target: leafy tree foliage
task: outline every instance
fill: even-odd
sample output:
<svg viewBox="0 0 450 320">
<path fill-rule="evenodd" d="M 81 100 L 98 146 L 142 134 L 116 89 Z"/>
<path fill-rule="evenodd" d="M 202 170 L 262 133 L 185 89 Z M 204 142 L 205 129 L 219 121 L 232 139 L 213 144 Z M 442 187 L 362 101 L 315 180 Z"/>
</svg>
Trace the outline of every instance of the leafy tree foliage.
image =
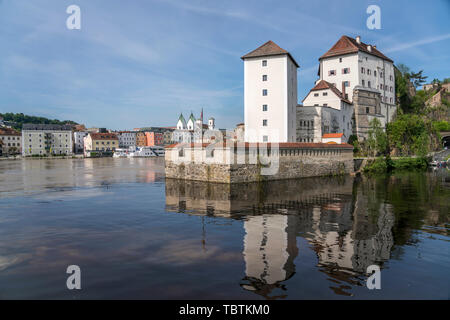
<svg viewBox="0 0 450 320">
<path fill-rule="evenodd" d="M 7 113 L 1 114 L 0 112 L 0 117 L 1 117 L 6 121 L 14 122 L 13 128 L 19 130 L 21 129 L 23 124 L 27 123 L 40 124 L 57 124 L 61 125 L 66 124 L 78 124 L 75 122 L 70 120 L 66 120 L 62 121 L 54 119 L 50 119 L 43 117 L 39 117 L 35 116 L 25 115 L 22 113 Z"/>
</svg>

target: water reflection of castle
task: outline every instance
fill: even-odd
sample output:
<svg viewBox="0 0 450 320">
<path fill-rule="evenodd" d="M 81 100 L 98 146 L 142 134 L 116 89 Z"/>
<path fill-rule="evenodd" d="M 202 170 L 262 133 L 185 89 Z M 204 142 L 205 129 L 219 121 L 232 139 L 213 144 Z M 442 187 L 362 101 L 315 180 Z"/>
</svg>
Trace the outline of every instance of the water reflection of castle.
<svg viewBox="0 0 450 320">
<path fill-rule="evenodd" d="M 302 237 L 308 241 L 311 249 L 315 251 L 318 259 L 318 269 L 326 274 L 333 285 L 329 287 L 337 294 L 349 295 L 350 285 L 361 285 L 367 266 L 373 264 L 382 265 L 384 261 L 388 260 L 393 243 L 392 228 L 395 218 L 387 205 L 368 212 L 367 197 L 355 189 L 353 177 L 346 177 L 341 179 L 323 178 L 277 181 L 260 184 L 231 185 L 206 183 L 189 181 L 166 180 L 166 207 L 169 211 L 186 212 L 192 214 L 221 216 L 244 220 L 243 226 L 245 230 L 243 256 L 246 264 L 245 275 L 241 283 L 242 287 L 266 298 L 273 299 L 285 297 L 286 280 L 294 276 L 296 267 L 294 261 L 300 255 L 296 237 Z"/>
</svg>

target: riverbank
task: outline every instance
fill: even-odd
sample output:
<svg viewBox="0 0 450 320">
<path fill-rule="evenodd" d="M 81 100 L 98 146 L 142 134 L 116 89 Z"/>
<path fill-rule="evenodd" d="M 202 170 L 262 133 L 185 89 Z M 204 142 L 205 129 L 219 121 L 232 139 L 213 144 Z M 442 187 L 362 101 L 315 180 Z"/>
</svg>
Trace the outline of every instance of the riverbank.
<svg viewBox="0 0 450 320">
<path fill-rule="evenodd" d="M 393 158 L 387 157 L 379 157 L 372 159 L 367 159 L 365 165 L 361 168 L 361 172 L 368 174 L 374 174 L 391 172 L 400 171 L 410 171 L 412 170 L 423 171 L 427 169 L 429 165 L 430 159 L 423 157 L 397 157 Z"/>
<path fill-rule="evenodd" d="M 63 156 L 30 156 L 24 157 L 20 155 L 14 156 L 0 157 L 0 161 L 3 160 L 15 160 L 30 159 L 34 160 L 53 159 L 82 159 L 87 158 L 83 156 L 85 155 L 75 154 L 77 155 Z"/>
</svg>

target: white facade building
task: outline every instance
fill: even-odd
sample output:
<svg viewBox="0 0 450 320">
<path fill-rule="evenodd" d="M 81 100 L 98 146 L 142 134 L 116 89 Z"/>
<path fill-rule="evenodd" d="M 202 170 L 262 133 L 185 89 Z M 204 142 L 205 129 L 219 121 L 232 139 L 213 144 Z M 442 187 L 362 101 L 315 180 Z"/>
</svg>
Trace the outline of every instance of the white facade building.
<svg viewBox="0 0 450 320">
<path fill-rule="evenodd" d="M 281 48 L 272 41 L 268 41 L 257 49 L 243 56 L 244 66 L 244 96 L 245 142 L 296 142 L 296 117 L 297 95 L 297 69 L 299 65 L 287 51 Z"/>
<path fill-rule="evenodd" d="M 119 143 L 119 148 L 126 148 L 134 146 L 136 146 L 136 132 L 128 131 L 121 131 L 117 133 L 117 135 Z"/>
<path fill-rule="evenodd" d="M 356 88 L 366 88 L 378 90 L 381 95 L 381 107 L 379 111 L 383 125 L 391 121 L 396 109 L 395 103 L 395 78 L 393 61 L 380 52 L 375 46 L 363 43 L 358 35 L 356 39 L 346 36 L 342 36 L 331 49 L 319 58 L 320 63 L 319 72 L 320 80 L 324 80 L 335 85 L 349 101 L 353 102 L 353 90 Z"/>
<path fill-rule="evenodd" d="M 72 130 L 71 126 L 65 125 L 41 124 L 24 124 L 22 131 L 22 147 L 23 145 L 22 156 L 41 155 L 72 155 Z"/>
<path fill-rule="evenodd" d="M 320 121 L 315 121 L 314 126 L 317 128 L 321 127 L 321 130 L 316 132 L 313 141 L 305 141 L 308 142 L 321 142 L 322 135 L 326 133 L 343 133 L 342 141 L 347 142 L 353 131 L 353 123 L 352 119 L 353 113 L 353 105 L 348 99 L 344 98 L 343 94 L 332 84 L 321 79 L 308 94 L 303 101 L 303 106 L 299 106 L 301 112 L 301 108 L 312 107 L 316 109 L 321 108 L 329 108 L 334 110 L 326 111 L 331 119 L 326 119 L 327 117 L 323 114 L 322 110 L 316 110 Z M 300 115 L 300 129 L 302 126 L 302 120 L 312 120 L 305 116 Z M 299 142 L 305 142 L 301 136 Z"/>
<path fill-rule="evenodd" d="M 86 131 L 77 131 L 73 133 L 74 137 L 74 152 L 77 153 L 83 153 L 84 151 L 84 137 L 86 137 L 89 133 Z"/>
</svg>

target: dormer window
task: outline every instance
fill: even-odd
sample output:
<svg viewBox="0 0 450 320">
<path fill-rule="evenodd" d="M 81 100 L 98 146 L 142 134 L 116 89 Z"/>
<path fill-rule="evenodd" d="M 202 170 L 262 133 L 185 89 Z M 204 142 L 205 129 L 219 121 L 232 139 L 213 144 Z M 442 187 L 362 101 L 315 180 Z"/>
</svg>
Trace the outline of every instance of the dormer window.
<svg viewBox="0 0 450 320">
<path fill-rule="evenodd" d="M 262 60 L 262 66 L 265 67 L 267 66 L 267 60 Z"/>
</svg>

